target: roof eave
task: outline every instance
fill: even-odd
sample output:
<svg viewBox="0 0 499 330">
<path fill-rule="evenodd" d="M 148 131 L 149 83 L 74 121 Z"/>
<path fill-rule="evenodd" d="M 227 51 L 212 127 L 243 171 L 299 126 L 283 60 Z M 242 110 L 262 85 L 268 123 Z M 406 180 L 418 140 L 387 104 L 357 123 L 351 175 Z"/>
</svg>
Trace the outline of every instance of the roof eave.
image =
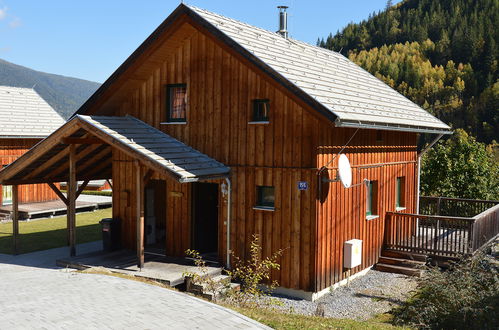
<svg viewBox="0 0 499 330">
<path fill-rule="evenodd" d="M 412 126 L 408 125 L 386 124 L 370 122 L 363 122 L 359 121 L 355 122 L 336 120 L 334 125 L 337 127 L 348 127 L 353 128 L 372 129 L 385 130 L 407 132 L 419 133 L 436 134 L 454 134 L 450 128 L 448 129 L 433 127 Z"/>
</svg>

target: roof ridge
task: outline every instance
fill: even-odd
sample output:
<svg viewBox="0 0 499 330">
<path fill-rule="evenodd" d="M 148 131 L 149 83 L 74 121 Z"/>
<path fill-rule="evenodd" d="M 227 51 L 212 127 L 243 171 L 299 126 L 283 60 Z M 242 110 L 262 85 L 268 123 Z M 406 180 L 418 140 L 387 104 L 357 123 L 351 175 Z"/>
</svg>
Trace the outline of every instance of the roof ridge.
<svg viewBox="0 0 499 330">
<path fill-rule="evenodd" d="M 251 27 L 252 29 L 256 29 L 270 34 L 275 37 L 280 38 L 279 40 L 286 41 L 291 43 L 302 44 L 305 46 L 310 47 L 322 52 L 327 53 L 331 53 L 335 55 L 340 55 L 343 57 L 345 56 L 340 53 L 336 52 L 332 50 L 321 47 L 296 39 L 290 37 L 286 38 L 282 37 L 281 35 L 276 32 L 259 27 L 239 20 L 226 16 L 198 7 L 190 5 L 184 3 L 184 5 L 193 10 L 197 12 L 199 11 L 210 14 L 214 16 L 240 24 L 246 25 L 247 27 Z"/>
</svg>

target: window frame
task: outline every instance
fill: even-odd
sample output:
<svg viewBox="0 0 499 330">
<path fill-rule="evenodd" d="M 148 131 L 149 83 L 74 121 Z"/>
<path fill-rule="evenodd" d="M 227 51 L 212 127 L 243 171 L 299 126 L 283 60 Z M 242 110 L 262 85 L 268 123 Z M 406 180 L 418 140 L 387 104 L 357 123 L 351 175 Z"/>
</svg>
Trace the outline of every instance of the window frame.
<svg viewBox="0 0 499 330">
<path fill-rule="evenodd" d="M 168 84 L 165 86 L 166 92 L 166 122 L 169 123 L 186 123 L 187 121 L 187 84 L 185 83 L 179 83 L 175 84 Z M 173 100 L 172 95 L 172 91 L 176 88 L 185 88 L 185 105 L 184 118 L 172 118 L 172 113 L 171 115 L 172 108 L 172 104 Z"/>
<path fill-rule="evenodd" d="M 253 99 L 252 102 L 252 109 L 253 107 L 252 118 L 251 123 L 268 123 L 270 120 L 270 100 L 268 99 Z M 267 110 L 267 116 L 265 117 L 260 116 L 259 105 L 267 105 L 268 109 Z"/>
<path fill-rule="evenodd" d="M 369 181 L 366 186 L 367 189 L 366 194 L 366 218 L 371 219 L 379 217 L 378 212 L 378 181 L 376 180 L 369 180 Z"/>
<path fill-rule="evenodd" d="M 255 207 L 253 208 L 259 209 L 274 210 L 275 206 L 275 186 L 256 186 L 256 200 Z M 271 189 L 272 193 L 273 200 L 272 203 L 264 202 L 264 191 L 268 189 Z"/>
</svg>

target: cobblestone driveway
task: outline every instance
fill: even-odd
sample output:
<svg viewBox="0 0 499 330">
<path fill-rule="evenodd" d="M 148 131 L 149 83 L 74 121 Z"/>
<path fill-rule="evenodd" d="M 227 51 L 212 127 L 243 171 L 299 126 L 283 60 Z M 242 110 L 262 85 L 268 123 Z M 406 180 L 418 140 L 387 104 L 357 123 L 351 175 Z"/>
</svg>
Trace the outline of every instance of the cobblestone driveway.
<svg viewBox="0 0 499 330">
<path fill-rule="evenodd" d="M 134 281 L 103 275 L 77 273 L 63 269 L 53 269 L 42 259 L 48 255 L 34 253 L 15 258 L 0 254 L 0 329 L 179 329 L 262 329 L 264 326 L 240 314 L 211 303 L 174 291 Z"/>
</svg>

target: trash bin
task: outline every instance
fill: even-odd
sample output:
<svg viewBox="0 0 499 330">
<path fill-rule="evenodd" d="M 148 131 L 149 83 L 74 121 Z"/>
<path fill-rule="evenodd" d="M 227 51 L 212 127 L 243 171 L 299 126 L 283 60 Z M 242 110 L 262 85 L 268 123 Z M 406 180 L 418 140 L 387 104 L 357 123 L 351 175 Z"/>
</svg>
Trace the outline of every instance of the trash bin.
<svg viewBox="0 0 499 330">
<path fill-rule="evenodd" d="M 120 220 L 117 218 L 105 218 L 100 221 L 102 232 L 103 250 L 108 252 L 113 251 L 120 249 L 121 244 L 120 243 L 121 239 L 120 230 Z"/>
</svg>

